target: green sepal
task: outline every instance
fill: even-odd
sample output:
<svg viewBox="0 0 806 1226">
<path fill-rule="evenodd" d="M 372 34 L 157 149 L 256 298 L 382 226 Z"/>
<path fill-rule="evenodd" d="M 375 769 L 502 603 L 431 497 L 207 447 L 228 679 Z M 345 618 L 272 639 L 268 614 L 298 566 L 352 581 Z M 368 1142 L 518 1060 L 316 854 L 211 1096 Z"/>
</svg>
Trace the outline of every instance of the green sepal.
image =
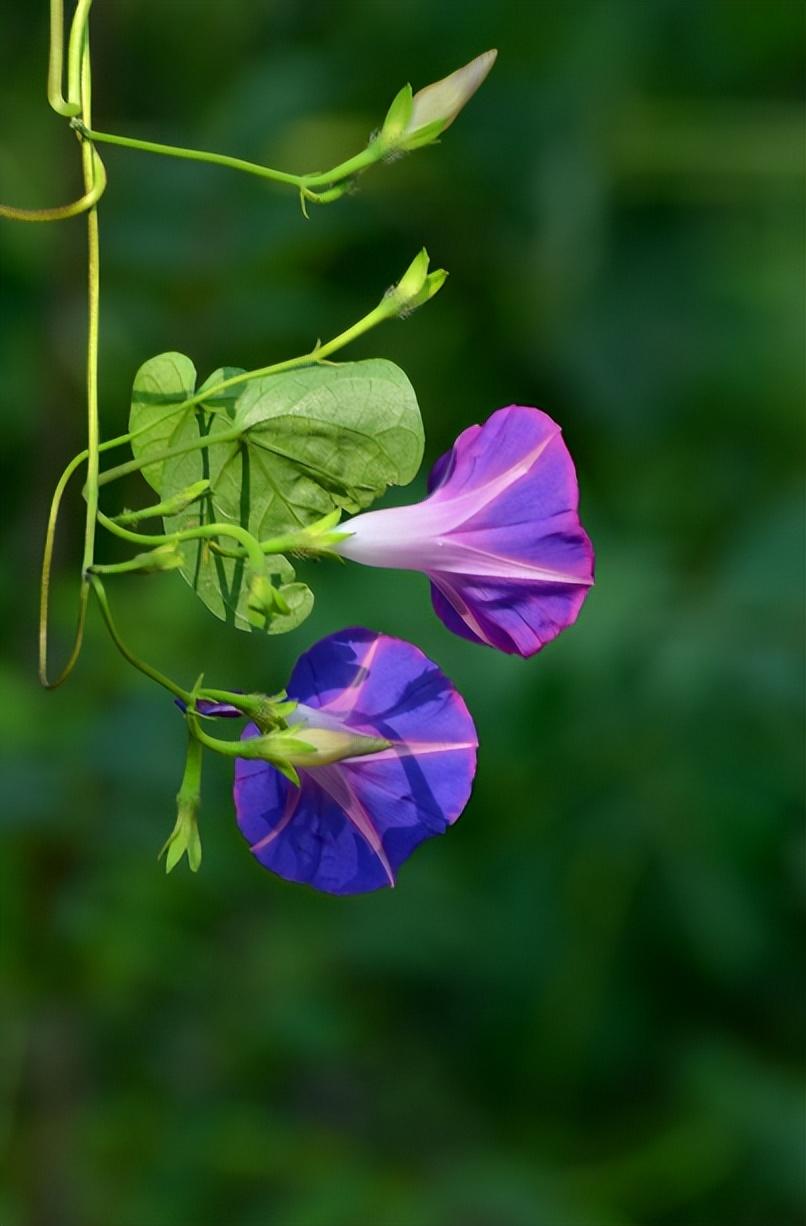
<svg viewBox="0 0 806 1226">
<path fill-rule="evenodd" d="M 177 798 L 178 804 L 177 820 L 172 831 L 159 853 L 158 858 L 165 857 L 165 866 L 166 874 L 170 874 L 186 853 L 189 866 L 193 872 L 198 871 L 202 857 L 202 851 L 197 819 L 200 798 L 183 797 L 181 791 Z"/>
<path fill-rule="evenodd" d="M 435 143 L 449 125 L 449 121 L 444 119 L 437 119 L 416 130 L 412 135 L 398 142 L 397 147 L 406 152 L 410 152 L 429 144 Z"/>
<path fill-rule="evenodd" d="M 378 138 L 384 144 L 392 146 L 396 144 L 399 138 L 405 130 L 411 116 L 413 101 L 413 93 L 411 84 L 406 83 L 398 92 L 388 110 Z"/>
</svg>

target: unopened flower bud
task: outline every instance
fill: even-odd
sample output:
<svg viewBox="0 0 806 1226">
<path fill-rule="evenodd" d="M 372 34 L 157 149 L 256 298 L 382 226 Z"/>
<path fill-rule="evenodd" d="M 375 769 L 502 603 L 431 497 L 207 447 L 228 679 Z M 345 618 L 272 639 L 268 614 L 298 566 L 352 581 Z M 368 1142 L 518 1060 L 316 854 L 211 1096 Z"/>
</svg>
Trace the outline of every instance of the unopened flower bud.
<svg viewBox="0 0 806 1226">
<path fill-rule="evenodd" d="M 245 741 L 243 757 L 264 759 L 277 766 L 300 767 L 310 768 L 331 764 L 345 759 L 376 753 L 389 747 L 390 742 L 382 738 L 367 736 L 353 732 L 345 726 L 323 727 L 312 727 L 305 724 L 295 724 L 285 730 L 277 731 Z"/>
<path fill-rule="evenodd" d="M 210 489 L 210 479 L 201 479 L 171 497 L 151 506 L 134 510 L 127 510 L 115 517 L 115 522 L 122 524 L 132 524 L 144 519 L 155 518 L 163 516 L 168 517 L 179 514 Z"/>
<path fill-rule="evenodd" d="M 274 587 L 266 574 L 253 574 L 249 584 L 247 604 L 250 612 L 267 622 L 279 613 L 286 615 L 290 610 L 287 602 L 278 589 Z"/>
<path fill-rule="evenodd" d="M 173 570 L 183 567 L 185 563 L 184 555 L 178 545 L 172 543 L 160 546 L 150 551 L 137 555 L 131 559 L 130 569 L 145 573 L 154 573 Z"/>
<path fill-rule="evenodd" d="M 437 269 L 428 275 L 419 291 L 409 302 L 403 313 L 407 314 L 421 306 L 431 299 L 441 288 L 448 276 L 448 272 L 444 269 Z"/>
<path fill-rule="evenodd" d="M 445 269 L 440 269 L 428 274 L 429 258 L 427 251 L 424 247 L 414 259 L 400 280 L 388 293 L 386 297 L 390 313 L 404 316 L 425 303 L 438 292 L 448 275 Z"/>
<path fill-rule="evenodd" d="M 421 89 L 414 96 L 405 126 L 395 139 L 398 149 L 411 150 L 433 141 L 454 121 L 461 110 L 484 81 L 496 59 L 497 51 L 493 49 L 484 53 L 444 78 Z M 400 93 L 393 106 L 398 103 Z"/>
<path fill-rule="evenodd" d="M 406 300 L 413 298 L 422 288 L 428 272 L 429 258 L 427 250 L 423 248 L 414 259 L 396 286 L 397 293 Z"/>
</svg>

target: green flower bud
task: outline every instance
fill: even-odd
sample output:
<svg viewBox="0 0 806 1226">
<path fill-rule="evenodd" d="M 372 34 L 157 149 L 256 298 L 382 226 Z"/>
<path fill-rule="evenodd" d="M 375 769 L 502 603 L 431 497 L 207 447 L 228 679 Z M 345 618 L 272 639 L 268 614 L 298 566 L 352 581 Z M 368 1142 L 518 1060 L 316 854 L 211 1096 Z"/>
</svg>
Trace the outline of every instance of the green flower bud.
<svg viewBox="0 0 806 1226">
<path fill-rule="evenodd" d="M 303 724 L 295 724 L 285 730 L 274 732 L 242 742 L 242 756 L 266 760 L 277 766 L 304 767 L 310 768 L 334 763 L 344 759 L 376 753 L 389 747 L 390 742 L 385 739 L 357 734 L 346 728 L 336 727 L 331 728 L 313 727 Z"/>
<path fill-rule="evenodd" d="M 115 517 L 115 522 L 122 524 L 132 524 L 144 519 L 172 516 L 180 513 L 210 489 L 210 479 L 203 479 L 187 487 L 175 495 L 149 507 L 125 511 Z"/>
<path fill-rule="evenodd" d="M 448 275 L 445 269 L 440 269 L 428 274 L 429 256 L 424 247 L 414 259 L 400 280 L 388 293 L 385 300 L 390 314 L 405 316 L 426 302 L 438 292 Z"/>
<path fill-rule="evenodd" d="M 396 286 L 396 291 L 403 299 L 408 300 L 417 295 L 423 286 L 428 272 L 429 260 L 427 251 L 424 247 L 414 259 Z"/>
<path fill-rule="evenodd" d="M 405 309 L 404 313 L 407 314 L 421 306 L 431 299 L 441 288 L 448 276 L 448 272 L 444 269 L 438 269 L 427 276 L 420 290 L 410 301 Z"/>
<path fill-rule="evenodd" d="M 184 555 L 178 545 L 170 543 L 158 547 L 150 551 L 137 555 L 131 559 L 127 569 L 144 573 L 154 573 L 173 570 L 183 567 L 185 563 Z"/>
<path fill-rule="evenodd" d="M 497 56 L 497 51 L 493 49 L 486 52 L 444 78 L 420 90 L 413 96 L 411 108 L 404 129 L 395 139 L 396 146 L 403 150 L 412 150 L 435 140 L 456 118 L 459 113 L 483 82 L 491 69 Z"/>
<path fill-rule="evenodd" d="M 249 583 L 247 604 L 250 613 L 254 614 L 255 618 L 267 624 L 277 613 L 287 615 L 290 611 L 288 603 L 277 588 L 275 588 L 266 574 L 253 573 Z"/>
</svg>

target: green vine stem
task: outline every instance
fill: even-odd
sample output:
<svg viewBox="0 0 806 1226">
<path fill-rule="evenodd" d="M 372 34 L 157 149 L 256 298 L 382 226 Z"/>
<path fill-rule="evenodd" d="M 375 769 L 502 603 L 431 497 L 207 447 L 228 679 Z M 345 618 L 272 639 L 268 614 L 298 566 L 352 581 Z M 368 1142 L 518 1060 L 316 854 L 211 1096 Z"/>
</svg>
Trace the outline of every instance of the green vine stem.
<svg viewBox="0 0 806 1226">
<path fill-rule="evenodd" d="M 103 583 L 97 575 L 90 574 L 87 581 L 92 587 L 111 638 L 122 655 L 133 667 L 167 690 L 186 704 L 191 701 L 191 693 L 134 654 L 128 647 L 122 638 L 113 619 Z"/>
<path fill-rule="evenodd" d="M 96 200 L 87 212 L 88 276 L 88 311 L 86 365 L 87 429 L 87 499 L 81 581 L 79 590 L 77 619 L 73 643 L 67 662 L 55 680 L 51 681 L 47 674 L 50 571 L 56 523 L 63 492 L 78 463 L 71 462 L 57 486 L 49 517 L 40 590 L 39 651 L 39 678 L 45 688 L 56 688 L 68 678 L 76 665 L 82 648 L 90 588 L 89 572 L 93 562 L 98 499 L 98 479 L 100 450 L 98 405 L 99 280 L 100 276 L 99 233 Z M 80 69 L 79 80 L 81 113 L 85 122 L 91 122 L 91 75 L 89 43 L 86 21 L 90 3 L 79 0 L 71 34 L 71 43 L 76 29 L 76 18 L 82 16 Z M 86 195 L 100 187 L 98 162 L 91 147 L 85 144 L 82 148 L 82 169 Z"/>
<path fill-rule="evenodd" d="M 239 751 L 240 741 L 230 742 L 218 740 L 199 733 L 198 716 L 194 710 L 197 697 L 209 697 L 217 701 L 229 702 L 236 706 L 239 702 L 249 703 L 250 696 L 224 690 L 199 689 L 199 683 L 191 690 L 186 689 L 154 667 L 141 659 L 131 650 L 122 637 L 112 614 L 103 582 L 99 576 L 91 575 L 89 580 L 111 638 L 121 654 L 133 667 L 168 691 L 185 706 L 189 729 L 195 738 L 215 751 L 233 757 L 243 753 L 243 747 Z"/>
<path fill-rule="evenodd" d="M 260 573 L 264 570 L 265 560 L 264 553 L 257 539 L 246 529 L 238 525 L 217 523 L 206 524 L 168 534 L 143 534 L 124 527 L 101 512 L 98 512 L 98 522 L 116 536 L 138 545 L 158 546 L 168 544 L 179 544 L 183 542 L 220 536 L 226 536 L 237 541 L 244 549 L 256 573 Z"/>
<path fill-rule="evenodd" d="M 71 25 L 68 47 L 67 82 L 68 88 L 68 105 L 74 115 L 80 114 L 83 124 L 91 127 L 90 98 L 90 80 L 88 38 L 88 19 L 92 0 L 78 0 Z"/>
<path fill-rule="evenodd" d="M 339 198 L 346 189 L 342 184 L 344 180 L 350 180 L 382 159 L 389 150 L 379 141 L 372 141 L 363 151 L 328 171 L 301 175 L 282 171 L 243 159 L 208 151 L 164 144 L 95 130 L 82 119 L 74 119 L 72 125 L 85 140 L 95 143 L 103 143 L 174 158 L 198 161 L 244 172 L 285 185 L 293 186 L 301 192 L 304 199 L 323 204 Z M 326 188 L 322 193 L 313 189 L 319 187 Z"/>
<path fill-rule="evenodd" d="M 305 177 L 291 173 L 284 172 L 242 159 L 206 151 L 163 144 L 94 130 L 82 121 L 75 120 L 72 125 L 86 141 L 94 143 L 103 143 L 175 158 L 205 162 L 238 170 L 300 189 L 307 186 Z"/>
<path fill-rule="evenodd" d="M 80 106 L 72 106 L 64 97 L 62 91 L 64 51 L 64 25 L 63 0 L 50 0 L 50 35 L 47 92 L 50 106 L 56 113 L 65 117 L 75 116 L 80 112 Z"/>
<path fill-rule="evenodd" d="M 228 431 L 223 431 L 217 434 L 204 436 L 183 444 L 128 461 L 107 470 L 99 474 L 99 485 L 103 486 L 155 463 L 160 463 L 195 450 L 203 449 L 215 444 L 236 441 L 242 437 L 243 431 L 239 427 Z M 187 405 L 177 406 L 185 409 Z"/>
<path fill-rule="evenodd" d="M 380 323 L 399 314 L 399 307 L 391 296 L 384 299 L 371 311 L 350 327 L 324 344 L 303 355 L 234 376 L 202 391 L 175 405 L 165 417 L 169 417 L 201 404 L 205 404 L 223 391 L 254 379 L 280 373 L 324 361 L 331 354 L 339 350 Z M 161 452 L 125 462 L 100 474 L 99 484 L 104 485 L 137 471 L 153 463 L 158 463 L 190 451 L 236 440 L 242 436 L 243 430 L 234 428 L 230 431 L 223 431 Z M 144 429 L 152 428 L 153 423 L 149 423 Z"/>
</svg>

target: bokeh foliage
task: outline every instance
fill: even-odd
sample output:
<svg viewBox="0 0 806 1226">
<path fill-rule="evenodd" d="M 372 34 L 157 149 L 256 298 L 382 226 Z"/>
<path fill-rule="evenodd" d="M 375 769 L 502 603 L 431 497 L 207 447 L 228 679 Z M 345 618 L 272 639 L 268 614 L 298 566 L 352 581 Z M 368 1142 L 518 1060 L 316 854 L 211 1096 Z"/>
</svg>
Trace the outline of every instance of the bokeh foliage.
<svg viewBox="0 0 806 1226">
<path fill-rule="evenodd" d="M 418 390 L 431 462 L 464 425 L 511 401 L 541 405 L 561 422 L 580 471 L 584 520 L 598 549 L 598 583 L 577 626 L 529 663 L 454 641 L 431 616 L 423 578 L 326 565 L 299 567 L 318 595 L 313 617 L 284 641 L 244 636 L 212 619 L 178 576 L 118 581 L 112 593 L 130 637 L 188 683 L 205 666 L 209 684 L 278 689 L 298 652 L 323 633 L 356 621 L 415 640 L 458 682 L 475 713 L 483 746 L 476 794 L 459 826 L 415 855 L 394 892 L 337 901 L 268 878 L 251 859 L 233 823 L 226 763 L 207 764 L 201 873 L 166 876 L 154 858 L 172 823 L 184 731 L 174 706 L 124 666 L 94 617 L 82 666 L 67 689 L 47 696 L 34 686 L 35 573 L 50 486 L 82 441 L 83 235 L 81 223 L 0 229 L 4 564 L 0 586 L 2 774 L 0 912 L 3 1037 L 0 1047 L 0 1220 L 6 1226 L 764 1226 L 802 1222 L 801 770 L 803 281 L 802 6 L 798 0 L 232 0 L 218 6 L 181 0 L 97 0 L 92 19 L 97 127 L 229 152 L 301 171 L 326 166 L 358 149 L 403 81 L 424 85 L 492 44 L 501 50 L 493 75 L 440 146 L 368 175 L 359 194 L 302 220 L 293 194 L 220 170 L 107 149 L 110 186 L 102 207 L 102 401 L 106 434 L 124 430 L 133 373 L 149 354 L 178 348 L 205 371 L 230 360 L 250 368 L 300 352 L 363 314 L 424 243 L 452 277 L 438 299 L 410 320 L 370 335 L 348 355 L 396 360 Z M 18 205 L 51 204 L 79 193 L 74 140 L 45 106 L 46 6 L 1 0 L 0 196 Z M 61 539 L 55 640 L 68 643 L 81 526 L 76 496 Z M 134 479 L 119 497 L 142 502 L 148 488 Z"/>
</svg>

